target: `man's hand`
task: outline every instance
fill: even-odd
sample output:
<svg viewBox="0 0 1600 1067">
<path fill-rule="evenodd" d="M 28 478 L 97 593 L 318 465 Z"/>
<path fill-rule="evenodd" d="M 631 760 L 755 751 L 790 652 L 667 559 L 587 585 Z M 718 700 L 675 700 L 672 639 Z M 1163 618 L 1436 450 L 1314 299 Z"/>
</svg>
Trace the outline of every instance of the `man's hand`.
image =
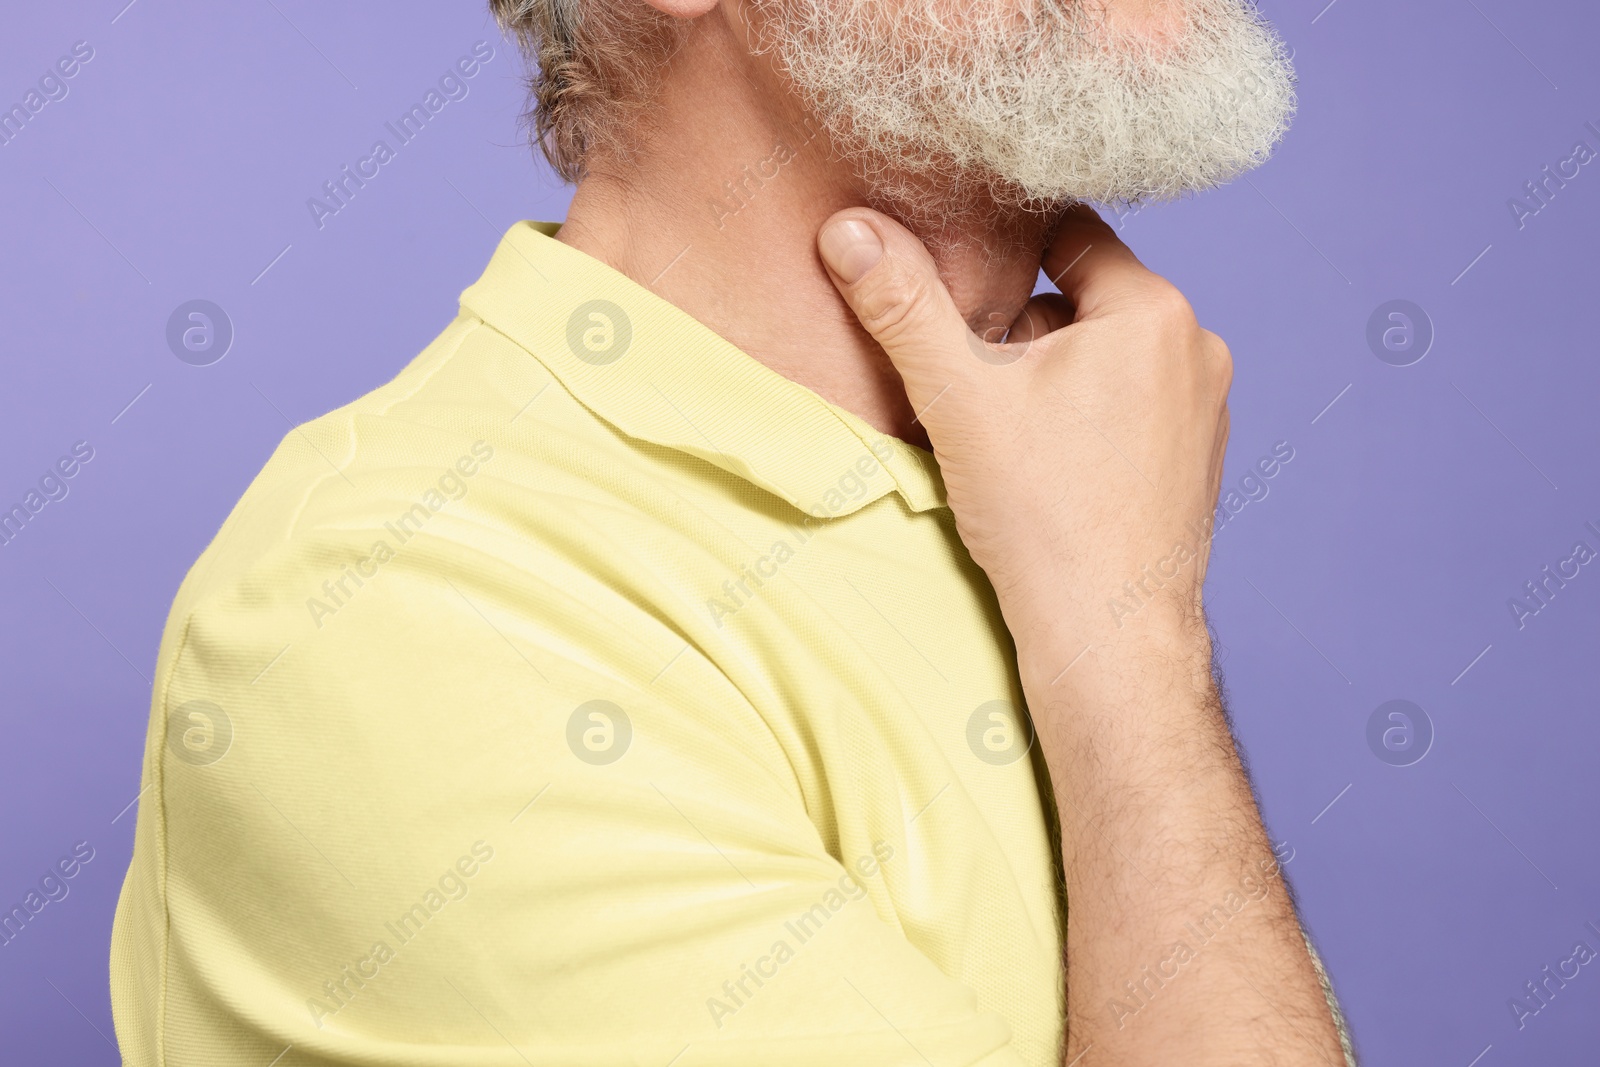
<svg viewBox="0 0 1600 1067">
<path fill-rule="evenodd" d="M 1200 594 L 1228 427 L 1226 400 L 1232 364 L 1223 341 L 1202 328 L 1176 288 L 1143 267 L 1117 236 L 1086 207 L 1071 211 L 1043 262 L 1062 294 L 1034 297 L 1000 344 L 973 335 L 938 278 L 931 257 L 914 235 L 880 215 L 861 210 L 842 212 L 822 231 L 821 250 L 845 298 L 900 371 L 910 400 L 934 446 L 961 537 L 1008 607 L 1031 616 L 1048 608 L 1048 633 L 1014 635 L 1032 645 L 1037 636 L 1071 651 L 1108 642 L 1149 604 L 1152 620 L 1187 631 L 1203 643 Z"/>
<path fill-rule="evenodd" d="M 893 221 L 863 208 L 841 212 L 822 227 L 819 251 L 842 295 L 895 365 L 936 453 L 960 536 L 990 579 L 1018 649 L 1019 669 L 1061 816 L 1067 892 L 1067 1055 L 1092 1064 L 1342 1064 L 1341 1039 L 1236 753 L 1212 676 L 1201 594 L 1227 435 L 1231 361 L 1225 344 L 1201 327 L 1178 290 L 1148 270 L 1091 210 L 1071 211 L 1042 264 L 1062 293 L 1032 299 L 1005 338 L 978 338 L 963 319 L 920 241 Z"/>
</svg>

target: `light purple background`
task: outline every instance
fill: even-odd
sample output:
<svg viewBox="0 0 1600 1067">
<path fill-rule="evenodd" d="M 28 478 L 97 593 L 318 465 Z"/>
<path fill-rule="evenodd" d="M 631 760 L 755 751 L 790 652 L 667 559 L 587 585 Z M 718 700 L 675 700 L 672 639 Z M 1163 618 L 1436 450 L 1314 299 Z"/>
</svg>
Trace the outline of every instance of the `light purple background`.
<svg viewBox="0 0 1600 1067">
<path fill-rule="evenodd" d="M 1578 0 L 1273 1 L 1264 5 L 1298 55 L 1302 110 L 1282 153 L 1247 183 L 1123 220 L 1123 236 L 1185 290 L 1237 359 L 1228 484 L 1283 439 L 1297 455 L 1220 534 L 1209 590 L 1237 722 L 1274 836 L 1296 849 L 1288 870 L 1369 1065 L 1594 1064 L 1600 1056 L 1600 962 L 1589 966 L 1519 1032 L 1506 1001 L 1582 939 L 1600 951 L 1600 851 L 1596 850 L 1600 564 L 1589 566 L 1519 631 L 1506 602 L 1600 523 L 1600 371 L 1596 358 L 1600 163 L 1590 164 L 1520 231 L 1506 202 L 1600 124 L 1600 9 Z M 9 910 L 75 841 L 91 841 L 97 856 L 0 956 L 0 1039 L 9 1063 L 114 1064 L 105 961 L 115 899 L 129 855 L 154 663 L 164 617 L 180 580 L 283 433 L 387 380 L 449 320 L 504 229 L 520 218 L 560 219 L 569 193 L 530 157 L 514 121 L 522 103 L 518 62 L 475 1 L 99 1 L 11 6 L 0 42 L 0 105 L 14 102 L 79 39 L 96 55 L 0 154 L 0 352 L 0 509 L 10 508 L 75 441 L 88 439 L 96 456 L 0 555 L 4 685 L 0 705 L 0 910 Z M 321 231 L 304 203 L 481 39 L 496 58 Z M 1393 297 L 1422 304 L 1438 330 L 1431 353 L 1408 368 L 1380 363 L 1364 340 L 1368 315 Z M 168 314 L 197 296 L 220 303 L 237 329 L 231 352 L 208 368 L 180 363 L 164 342 Z M 1413 767 L 1389 767 L 1367 747 L 1367 716 L 1392 697 L 1417 701 L 1437 730 L 1431 752 Z"/>
</svg>

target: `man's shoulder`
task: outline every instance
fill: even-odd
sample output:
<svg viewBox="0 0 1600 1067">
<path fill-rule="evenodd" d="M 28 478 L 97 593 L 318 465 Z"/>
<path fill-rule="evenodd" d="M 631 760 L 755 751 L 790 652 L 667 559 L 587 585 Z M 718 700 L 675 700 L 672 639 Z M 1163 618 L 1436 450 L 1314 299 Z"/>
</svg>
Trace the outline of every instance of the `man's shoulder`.
<svg viewBox="0 0 1600 1067">
<path fill-rule="evenodd" d="M 569 494 L 603 491 L 585 454 L 624 446 L 613 431 L 576 402 L 528 352 L 466 312 L 452 322 L 394 379 L 345 405 L 287 431 L 187 576 L 172 608 L 174 622 L 208 609 L 247 610 L 258 619 L 280 610 L 314 625 L 344 608 L 370 580 L 404 574 L 398 585 L 429 581 L 445 587 L 453 560 L 467 554 L 504 557 L 514 551 L 562 552 L 563 539 L 550 536 L 549 523 L 529 521 L 552 510 L 540 497 L 552 489 Z"/>
</svg>

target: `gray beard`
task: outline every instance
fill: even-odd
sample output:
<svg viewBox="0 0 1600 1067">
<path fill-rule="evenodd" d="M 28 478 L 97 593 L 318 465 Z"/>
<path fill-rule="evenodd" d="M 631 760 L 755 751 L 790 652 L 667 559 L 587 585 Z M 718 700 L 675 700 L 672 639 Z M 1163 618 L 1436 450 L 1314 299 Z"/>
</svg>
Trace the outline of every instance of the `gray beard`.
<svg viewBox="0 0 1600 1067">
<path fill-rule="evenodd" d="M 776 58 L 806 103 L 860 173 L 877 206 L 928 223 L 975 210 L 1054 213 L 1073 201 L 1113 204 L 1171 199 L 1223 183 L 1264 162 L 1287 129 L 1295 104 L 1293 71 L 1280 39 L 1256 14 L 1252 0 L 1183 0 L 1170 32 L 1113 31 L 1084 0 L 1031 0 L 1032 13 L 1020 13 L 1014 0 L 756 0 L 759 46 Z"/>
</svg>

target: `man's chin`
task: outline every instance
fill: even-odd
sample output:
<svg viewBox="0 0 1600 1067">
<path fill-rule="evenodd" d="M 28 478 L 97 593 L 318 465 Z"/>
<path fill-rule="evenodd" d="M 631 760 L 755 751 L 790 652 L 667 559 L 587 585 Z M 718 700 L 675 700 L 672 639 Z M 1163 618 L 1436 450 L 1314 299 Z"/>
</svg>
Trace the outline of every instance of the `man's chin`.
<svg viewBox="0 0 1600 1067">
<path fill-rule="evenodd" d="M 880 170 L 866 179 L 866 193 L 869 205 L 898 219 L 916 231 L 934 230 L 946 225 L 962 229 L 982 229 L 1001 224 L 1025 212 L 998 195 L 989 180 L 980 175 L 891 174 Z"/>
<path fill-rule="evenodd" d="M 992 257 L 1009 258 L 1024 250 L 1036 256 L 1065 212 L 1078 201 L 1068 198 L 1047 199 L 1028 196 L 1025 191 L 993 173 L 972 169 L 896 171 L 888 163 L 864 163 L 858 164 L 865 204 L 894 218 L 916 234 L 939 257 L 982 250 Z"/>
<path fill-rule="evenodd" d="M 799 95 L 826 125 L 879 206 L 925 230 L 965 229 L 1007 219 L 1050 220 L 1073 202 L 1110 204 L 1173 199 L 1227 182 L 1265 161 L 1285 131 L 1294 107 L 1293 72 L 1280 40 L 1243 0 L 1188 0 L 1169 14 L 1183 23 L 1164 49 L 1101 26 L 1018 28 L 1002 20 L 976 18 L 957 50 L 913 18 L 899 29 L 905 41 L 884 37 L 868 9 L 837 0 L 799 0 L 775 8 L 764 30 Z M 975 0 L 968 12 L 989 10 Z"/>
</svg>

